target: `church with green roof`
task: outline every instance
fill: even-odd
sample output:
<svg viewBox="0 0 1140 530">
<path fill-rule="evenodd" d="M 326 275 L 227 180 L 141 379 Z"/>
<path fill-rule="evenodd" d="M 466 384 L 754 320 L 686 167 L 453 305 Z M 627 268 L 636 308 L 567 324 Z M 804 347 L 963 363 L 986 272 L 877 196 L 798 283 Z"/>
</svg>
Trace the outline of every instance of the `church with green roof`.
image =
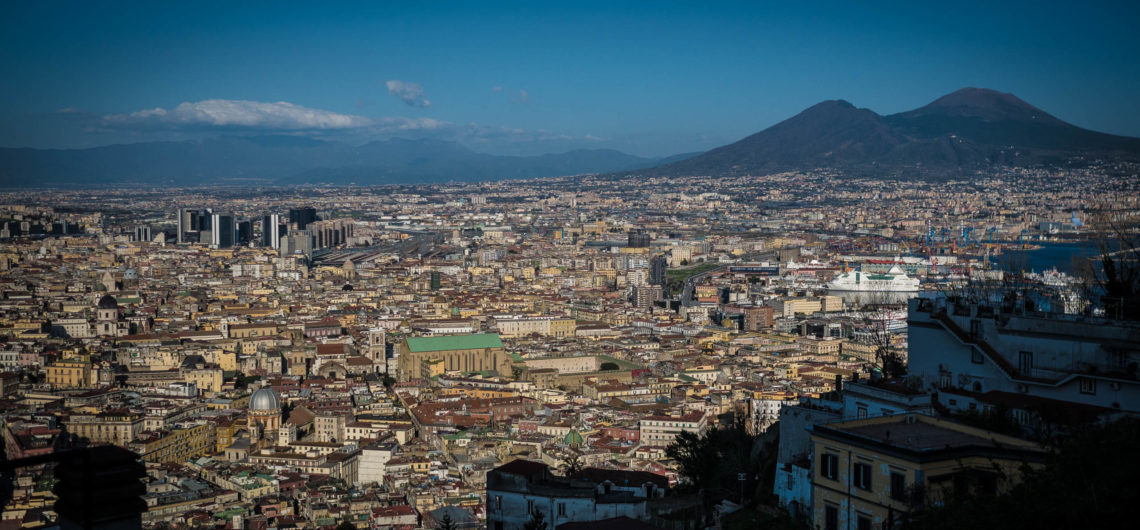
<svg viewBox="0 0 1140 530">
<path fill-rule="evenodd" d="M 445 335 L 425 337 L 406 337 L 401 341 L 399 356 L 397 363 L 399 370 L 398 379 L 402 381 L 417 379 L 424 376 L 424 361 L 443 360 L 445 371 L 476 372 L 492 371 L 502 376 L 510 375 L 510 359 L 505 350 L 498 334 L 494 333 Z"/>
</svg>

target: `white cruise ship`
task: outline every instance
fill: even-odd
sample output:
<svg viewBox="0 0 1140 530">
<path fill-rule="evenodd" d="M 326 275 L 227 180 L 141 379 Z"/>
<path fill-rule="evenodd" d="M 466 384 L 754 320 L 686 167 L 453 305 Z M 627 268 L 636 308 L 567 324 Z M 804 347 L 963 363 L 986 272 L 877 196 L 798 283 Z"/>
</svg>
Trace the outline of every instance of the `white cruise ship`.
<svg viewBox="0 0 1140 530">
<path fill-rule="evenodd" d="M 841 273 L 825 285 L 830 291 L 869 292 L 889 292 L 910 293 L 919 291 L 920 281 L 916 278 L 910 278 L 897 266 L 892 266 L 888 273 L 867 273 L 859 271 L 849 271 Z"/>
</svg>

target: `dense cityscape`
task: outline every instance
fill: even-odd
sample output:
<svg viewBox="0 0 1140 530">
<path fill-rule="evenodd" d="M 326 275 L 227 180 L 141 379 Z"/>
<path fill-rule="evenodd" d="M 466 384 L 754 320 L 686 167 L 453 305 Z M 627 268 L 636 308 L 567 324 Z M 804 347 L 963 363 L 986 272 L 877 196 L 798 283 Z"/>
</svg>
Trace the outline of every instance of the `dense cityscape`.
<svg viewBox="0 0 1140 530">
<path fill-rule="evenodd" d="M 1075 175 L 1071 172 L 1010 170 L 961 181 L 916 183 L 815 173 L 732 179 L 696 178 L 614 182 L 604 177 L 367 188 L 222 188 L 7 192 L 0 198 L 3 422 L 6 457 L 15 460 L 113 445 L 129 450 L 143 462 L 140 523 L 145 527 L 299 528 L 350 525 L 355 528 L 454 527 L 522 528 L 537 515 L 559 529 L 604 520 L 657 528 L 747 525 L 750 517 L 823 527 L 882 528 L 905 521 L 917 486 L 931 494 L 968 470 L 996 493 L 1017 484 L 1021 466 L 1046 462 L 1048 434 L 1140 412 L 1137 349 L 1140 327 L 1114 318 L 1067 257 L 1096 257 L 1097 222 L 1134 220 L 1140 209 L 1136 178 L 1121 179 L 1094 168 Z M 3 519 L 27 527 L 49 525 L 67 512 L 54 508 L 61 481 L 46 463 L 15 468 Z M 751 443 L 724 476 L 704 477 L 683 449 L 711 433 L 729 433 Z M 852 480 L 858 490 L 835 489 L 827 480 Z M 1066 259 L 1045 263 L 1058 247 Z"/>
<path fill-rule="evenodd" d="M 171 2 L 0 1 L 0 334 L 0 530 L 1095 530 L 1133 527 L 1140 493 L 1140 264 L 1140 4 L 1124 2 L 653 1 Z"/>
</svg>

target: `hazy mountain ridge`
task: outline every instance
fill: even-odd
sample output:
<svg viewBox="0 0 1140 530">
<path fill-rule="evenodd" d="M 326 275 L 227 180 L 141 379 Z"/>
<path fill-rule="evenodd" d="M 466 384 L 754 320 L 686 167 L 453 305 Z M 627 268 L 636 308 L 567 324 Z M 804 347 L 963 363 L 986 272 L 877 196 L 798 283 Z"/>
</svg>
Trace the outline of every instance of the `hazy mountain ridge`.
<svg viewBox="0 0 1140 530">
<path fill-rule="evenodd" d="M 193 141 L 126 144 L 74 150 L 0 149 L 0 186 L 11 187 L 141 184 L 179 186 L 255 181 L 267 184 L 344 183 L 369 184 L 485 180 L 605 173 L 621 176 L 759 175 L 768 173 L 823 168 L 880 175 L 903 174 L 940 176 L 962 174 L 994 166 L 1070 165 L 1099 159 L 1140 161 L 1140 139 L 1100 133 L 1071 125 L 1009 94 L 986 89 L 969 88 L 950 93 L 918 109 L 884 116 L 842 100 L 823 101 L 794 116 L 739 141 L 705 152 L 649 159 L 607 149 L 581 150 L 535 156 L 503 156 L 478 153 L 454 142 L 429 139 L 385 139 L 358 146 L 297 136 L 223 137 Z"/>
<path fill-rule="evenodd" d="M 896 172 L 945 175 L 1002 165 L 1023 166 L 1069 164 L 1076 160 L 1107 159 L 1140 161 L 1140 139 L 1100 133 L 1071 125 L 1009 94 L 986 89 L 968 88 L 948 94 L 919 109 L 883 116 L 841 100 L 825 101 L 767 129 L 730 144 L 688 159 L 635 173 L 656 176 L 713 175 L 743 175 L 823 168 L 853 171 Z"/>
<path fill-rule="evenodd" d="M 371 142 L 360 146 L 293 136 L 230 137 L 181 142 L 151 142 L 69 150 L 44 150 L 21 148 L 0 148 L 0 187 L 89 186 L 144 183 L 154 185 L 181 186 L 255 180 L 268 184 L 345 183 L 372 184 L 459 180 L 486 180 L 611 172 L 651 167 L 673 158 L 646 158 L 607 149 L 581 150 L 534 156 L 502 156 L 477 153 L 457 143 L 439 140 L 396 138 Z"/>
</svg>

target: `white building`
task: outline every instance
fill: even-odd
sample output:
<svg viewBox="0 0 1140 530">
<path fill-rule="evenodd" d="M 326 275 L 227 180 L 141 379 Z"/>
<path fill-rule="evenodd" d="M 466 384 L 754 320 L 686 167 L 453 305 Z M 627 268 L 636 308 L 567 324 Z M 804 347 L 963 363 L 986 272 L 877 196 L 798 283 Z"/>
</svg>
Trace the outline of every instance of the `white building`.
<svg viewBox="0 0 1140 530">
<path fill-rule="evenodd" d="M 1136 368 L 1140 362 L 1140 326 L 1136 323 L 1077 317 L 1072 315 L 1033 313 L 1018 307 L 998 307 L 943 298 L 910 300 L 909 308 L 909 375 L 920 380 L 924 390 L 940 391 L 939 402 L 953 410 L 963 407 L 949 403 L 949 395 L 963 391 L 983 397 L 989 393 L 1021 395 L 1021 399 L 1038 398 L 1132 413 L 1140 412 L 1140 379 Z"/>
<path fill-rule="evenodd" d="M 707 417 L 704 412 L 696 411 L 684 415 L 672 416 L 649 416 L 640 420 L 640 440 L 642 445 L 664 447 L 670 445 L 678 434 L 682 432 L 691 432 L 701 436 L 708 428 Z"/>
<path fill-rule="evenodd" d="M 649 499 L 663 498 L 669 485 L 666 477 L 646 472 L 586 468 L 572 479 L 553 475 L 545 463 L 517 459 L 487 473 L 487 528 L 491 530 L 521 530 L 536 510 L 544 514 L 548 529 L 570 522 L 587 522 L 623 516 L 643 520 L 648 517 L 647 506 Z"/>
<path fill-rule="evenodd" d="M 392 439 L 388 441 L 375 443 L 362 447 L 359 458 L 357 486 L 362 486 L 374 483 L 383 484 L 387 463 L 394 457 L 398 450 L 398 444 Z"/>
</svg>

